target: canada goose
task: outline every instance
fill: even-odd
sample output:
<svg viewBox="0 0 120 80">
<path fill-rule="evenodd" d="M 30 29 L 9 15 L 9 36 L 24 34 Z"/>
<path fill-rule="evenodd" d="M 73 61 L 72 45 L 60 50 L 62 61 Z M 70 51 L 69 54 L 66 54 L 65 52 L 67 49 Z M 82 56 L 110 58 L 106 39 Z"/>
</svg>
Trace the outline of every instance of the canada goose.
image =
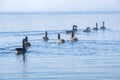
<svg viewBox="0 0 120 80">
<path fill-rule="evenodd" d="M 105 22 L 103 20 L 103 27 L 102 25 L 101 30 L 105 30 L 106 29 L 105 26 Z"/>
<path fill-rule="evenodd" d="M 65 43 L 65 40 L 64 39 L 60 39 L 60 34 L 58 34 L 58 38 L 57 42 L 58 44 L 63 43 Z"/>
<path fill-rule="evenodd" d="M 98 29 L 98 23 L 96 23 L 96 27 L 95 27 L 92 29 L 97 31 Z"/>
<path fill-rule="evenodd" d="M 74 32 L 72 32 L 70 40 L 71 42 L 78 41 L 78 39 L 76 38 L 74 38 Z"/>
<path fill-rule="evenodd" d="M 28 37 L 26 35 L 25 40 L 25 44 L 24 42 L 25 46 L 26 47 L 32 46 L 31 45 L 29 41 L 28 43 Z"/>
<path fill-rule="evenodd" d="M 50 39 L 47 37 L 48 32 L 47 34 L 47 31 L 45 31 L 45 35 L 46 36 L 42 37 L 42 40 L 46 41 Z"/>
<path fill-rule="evenodd" d="M 23 39 L 22 42 L 22 48 L 18 48 L 14 49 L 16 50 L 16 54 L 25 54 L 26 50 L 25 45 L 25 39 Z"/>
<path fill-rule="evenodd" d="M 90 27 L 88 27 L 82 32 L 87 32 L 87 33 L 91 32 Z"/>
<path fill-rule="evenodd" d="M 73 25 L 72 30 L 70 30 L 66 31 L 67 34 L 71 34 L 72 32 L 76 32 L 77 31 L 77 27 L 79 26 Z"/>
</svg>

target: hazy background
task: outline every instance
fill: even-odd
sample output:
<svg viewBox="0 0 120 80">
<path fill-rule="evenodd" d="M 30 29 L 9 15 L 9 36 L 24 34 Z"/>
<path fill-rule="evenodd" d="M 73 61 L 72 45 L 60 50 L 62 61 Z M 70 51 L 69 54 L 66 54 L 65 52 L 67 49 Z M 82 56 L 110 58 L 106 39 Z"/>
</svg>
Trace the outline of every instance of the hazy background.
<svg viewBox="0 0 120 80">
<path fill-rule="evenodd" d="M 111 11 L 118 11 L 116 12 L 120 11 L 120 0 L 0 0 L 0 12 L 72 12 L 85 11 L 89 12 L 87 11 L 104 11 L 102 12 Z"/>
</svg>

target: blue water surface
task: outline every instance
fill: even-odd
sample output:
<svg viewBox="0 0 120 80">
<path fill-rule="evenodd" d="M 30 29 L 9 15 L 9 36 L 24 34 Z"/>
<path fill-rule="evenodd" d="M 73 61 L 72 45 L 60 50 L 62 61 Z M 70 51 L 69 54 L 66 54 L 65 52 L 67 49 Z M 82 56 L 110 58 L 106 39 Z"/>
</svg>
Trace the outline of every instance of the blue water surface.
<svg viewBox="0 0 120 80">
<path fill-rule="evenodd" d="M 113 13 L 111 14 L 8 14 L 0 14 L 0 80 L 55 80 L 120 80 L 120 34 L 119 24 L 118 22 L 120 18 L 120 14 L 116 14 L 116 17 Z M 25 60 L 23 60 L 23 55 L 16 55 L 15 50 L 15 48 L 22 47 L 22 39 L 27 35 L 32 46 L 28 48 L 28 49 L 25 55 Z M 104 20 L 106 24 L 105 25 L 107 29 L 104 31 L 101 30 L 95 31 L 92 30 L 90 33 L 85 33 L 84 34 L 83 29 L 87 27 L 87 26 L 94 27 L 96 22 L 100 23 L 99 24 L 99 27 L 102 26 L 102 21 Z M 71 34 L 66 34 L 66 30 L 68 30 L 72 29 L 72 28 L 73 23 L 74 24 L 78 25 L 78 30 L 75 34 L 75 35 L 79 40 L 76 42 L 71 43 L 69 40 L 70 40 Z M 58 44 L 56 43 L 57 39 L 57 34 L 59 33 L 61 34 L 61 38 L 65 39 L 65 43 L 63 44 Z M 46 42 L 41 40 L 44 35 L 45 31 L 46 29 L 48 32 L 48 36 L 50 40 Z"/>
</svg>

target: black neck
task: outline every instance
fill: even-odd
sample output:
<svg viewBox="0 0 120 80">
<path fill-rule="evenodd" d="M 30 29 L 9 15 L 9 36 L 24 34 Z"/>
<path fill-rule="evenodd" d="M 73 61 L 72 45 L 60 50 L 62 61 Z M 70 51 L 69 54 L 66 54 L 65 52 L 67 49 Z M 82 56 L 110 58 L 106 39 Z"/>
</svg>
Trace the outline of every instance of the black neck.
<svg viewBox="0 0 120 80">
<path fill-rule="evenodd" d="M 60 39 L 60 34 L 58 34 L 58 39 Z"/>
<path fill-rule="evenodd" d="M 73 39 L 74 35 L 74 32 L 72 30 L 72 34 L 71 36 Z"/>
<path fill-rule="evenodd" d="M 103 20 L 103 28 L 105 24 L 105 23 Z"/>
<path fill-rule="evenodd" d="M 74 29 L 74 24 L 73 26 L 73 31 Z"/>
<path fill-rule="evenodd" d="M 91 28 L 87 27 L 87 31 L 88 30 Z"/>
<path fill-rule="evenodd" d="M 98 27 L 98 23 L 96 23 L 96 27 Z"/>
<path fill-rule="evenodd" d="M 47 37 L 47 30 L 45 33 L 45 37 Z"/>
<path fill-rule="evenodd" d="M 25 39 L 24 40 L 23 38 L 22 45 L 25 50 Z"/>
<path fill-rule="evenodd" d="M 27 43 L 28 41 L 28 37 L 26 35 L 25 39 Z"/>
</svg>

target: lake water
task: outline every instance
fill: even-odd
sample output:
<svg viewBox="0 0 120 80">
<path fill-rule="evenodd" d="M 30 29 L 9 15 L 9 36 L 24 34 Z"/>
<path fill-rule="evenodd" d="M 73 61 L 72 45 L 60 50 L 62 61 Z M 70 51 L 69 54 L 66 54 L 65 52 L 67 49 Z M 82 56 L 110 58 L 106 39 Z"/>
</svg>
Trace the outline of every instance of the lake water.
<svg viewBox="0 0 120 80">
<path fill-rule="evenodd" d="M 120 22 L 120 13 L 65 13 L 54 13 L 24 14 L 20 13 L 22 14 L 0 14 L 0 80 L 55 80 L 120 80 L 120 34 L 120 28 L 119 30 Z M 22 39 L 26 36 L 30 37 L 29 38 L 29 42 L 30 42 L 32 46 L 28 49 L 25 56 L 25 60 L 23 60 L 23 56 L 21 55 L 16 55 L 15 50 L 15 48 L 22 47 Z M 92 30 L 89 34 L 83 32 L 83 29 L 89 26 L 92 28 L 95 27 L 96 22 L 98 22 L 98 27 L 101 27 L 103 21 L 105 21 L 105 25 L 107 29 L 103 32 L 102 30 L 97 31 L 97 32 Z M 71 36 L 70 34 L 66 34 L 66 30 L 70 30 L 74 24 L 78 26 L 78 30 L 75 34 L 75 36 L 79 39 L 77 42 L 71 43 L 69 40 Z M 61 33 L 61 38 L 65 39 L 65 43 L 60 45 L 56 43 L 58 33 Z M 44 35 L 45 31 L 46 29 L 48 32 L 48 36 L 50 40 L 46 42 L 41 40 Z"/>
</svg>

